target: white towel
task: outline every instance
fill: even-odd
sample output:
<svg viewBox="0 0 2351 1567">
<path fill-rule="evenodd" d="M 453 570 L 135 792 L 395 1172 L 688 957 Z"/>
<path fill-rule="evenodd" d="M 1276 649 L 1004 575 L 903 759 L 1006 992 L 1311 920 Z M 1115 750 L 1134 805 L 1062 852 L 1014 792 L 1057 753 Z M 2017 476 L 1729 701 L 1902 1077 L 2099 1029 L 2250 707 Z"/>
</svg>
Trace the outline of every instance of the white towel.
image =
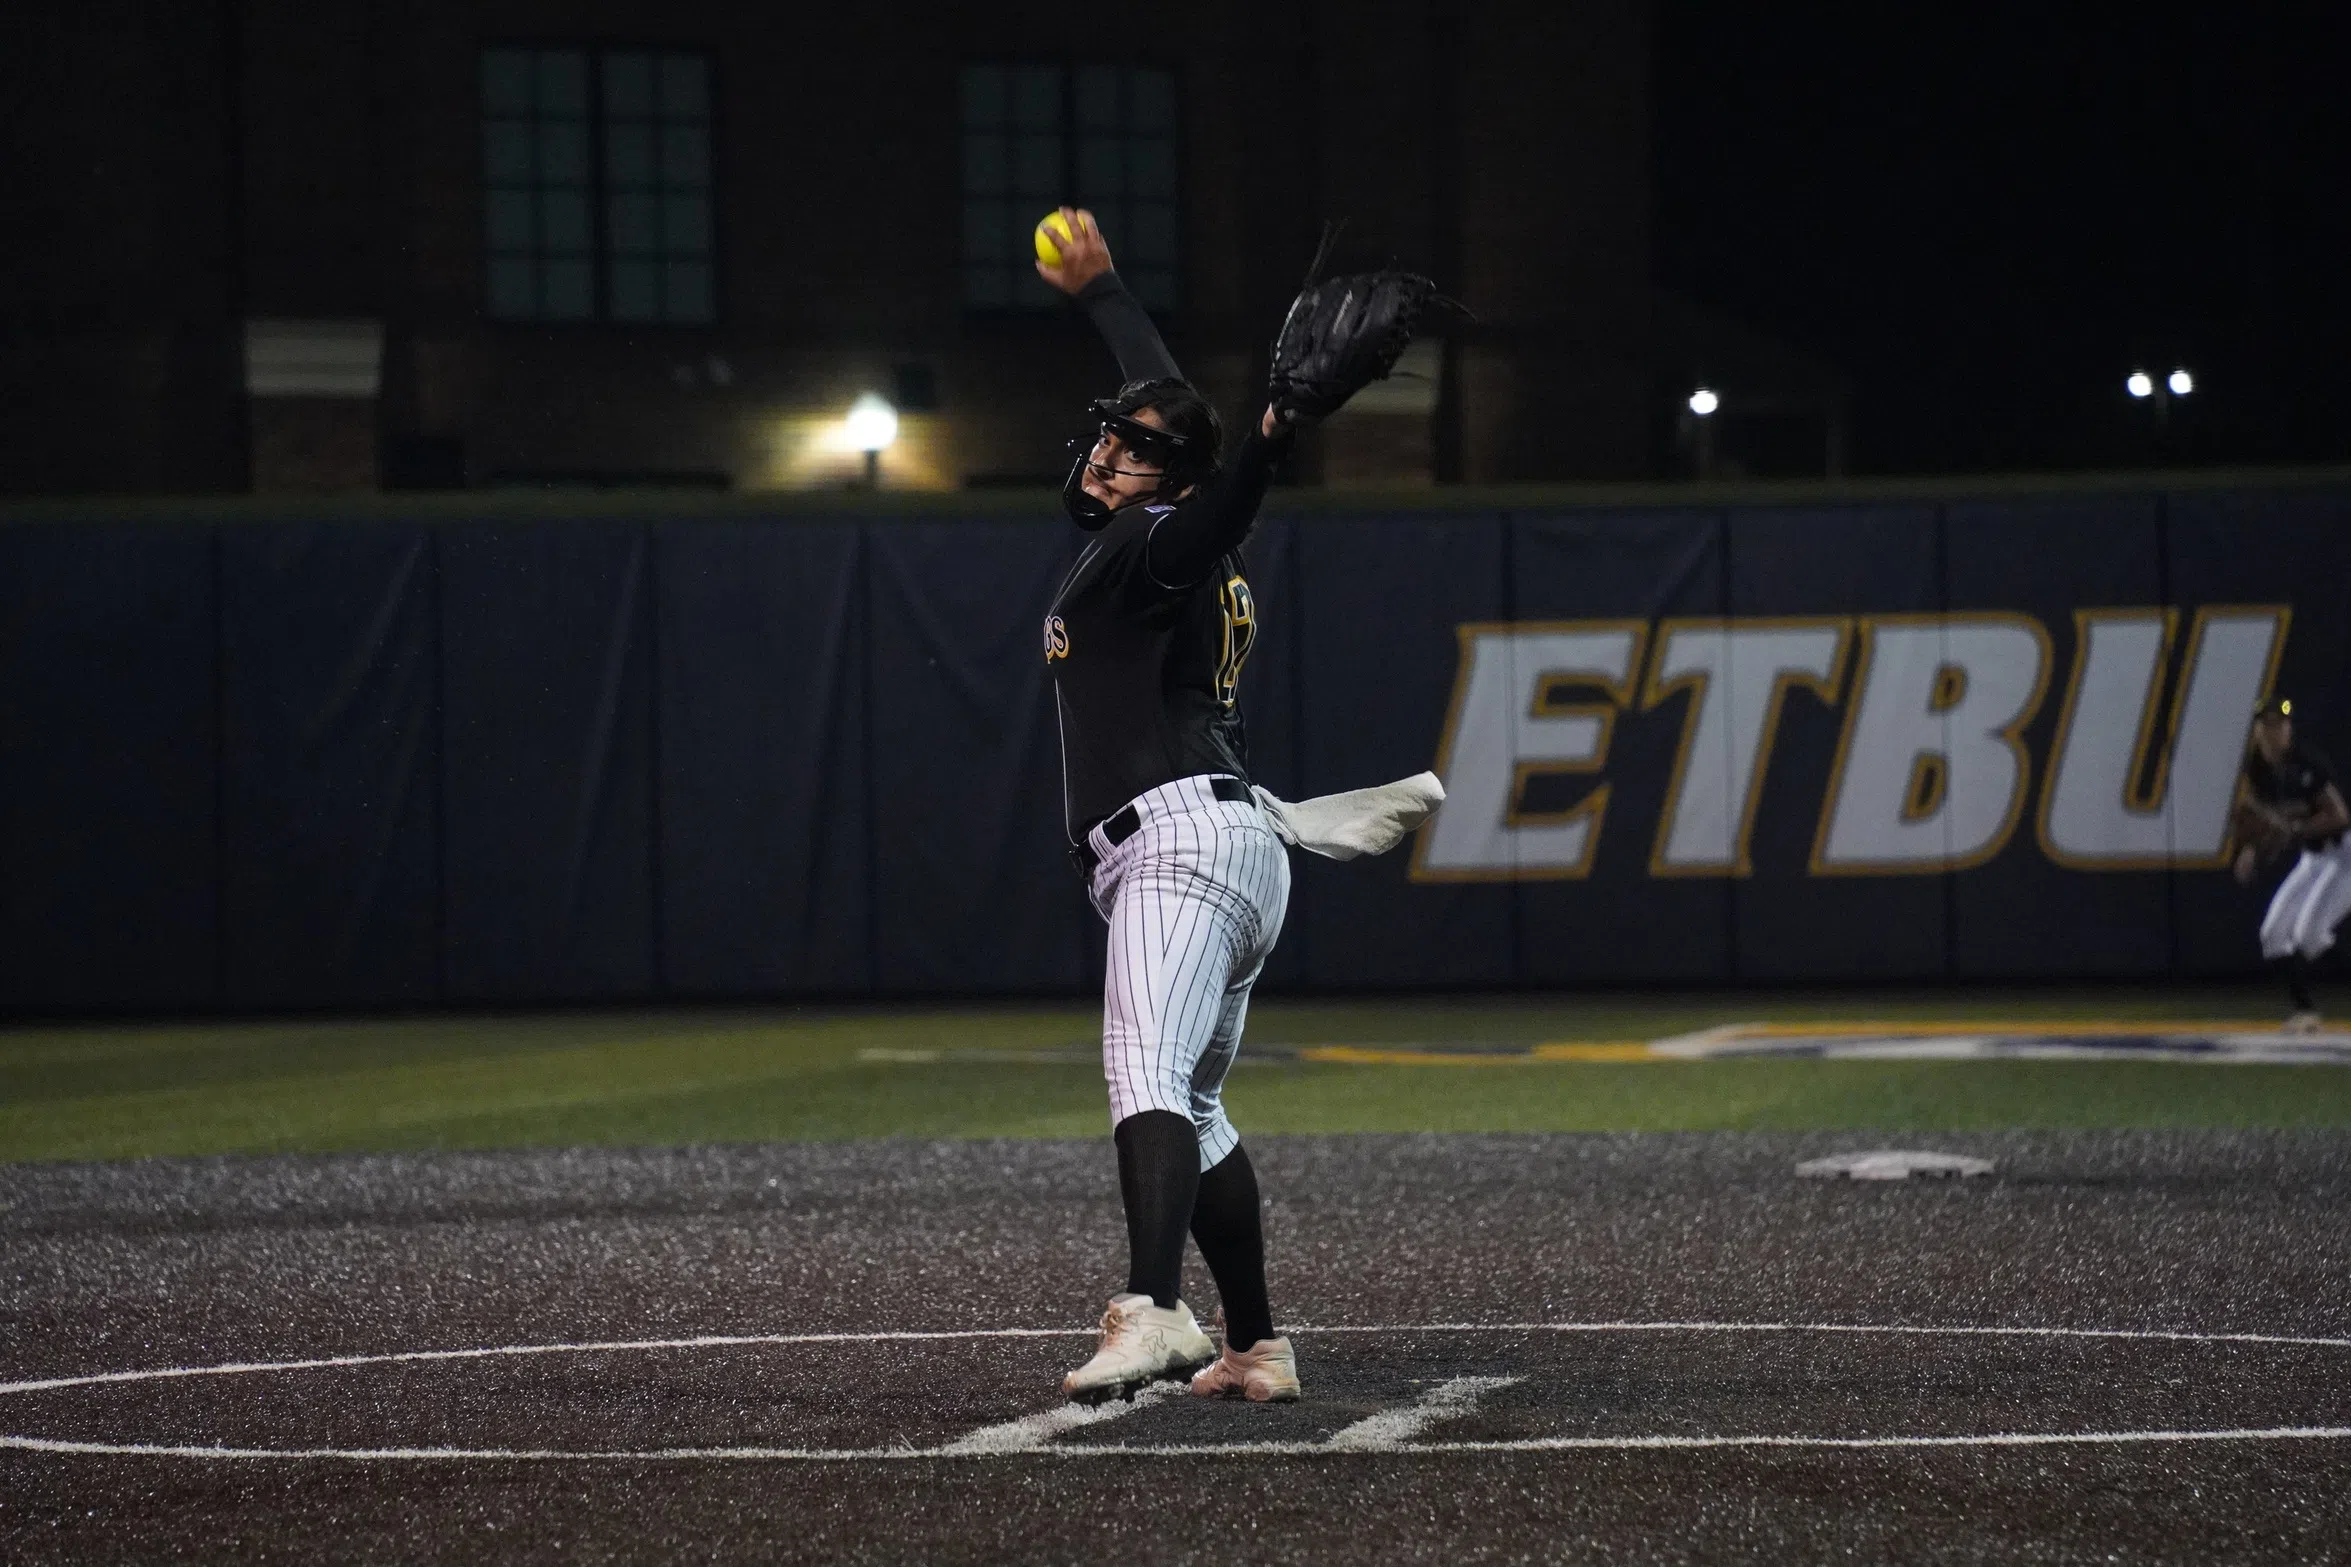
<svg viewBox="0 0 2351 1567">
<path fill-rule="evenodd" d="M 1285 803 L 1262 787 L 1253 787 L 1254 795 L 1283 841 L 1333 859 L 1346 860 L 1362 855 L 1386 853 L 1430 816 L 1446 795 L 1436 774 L 1426 771 L 1393 783 Z"/>
</svg>

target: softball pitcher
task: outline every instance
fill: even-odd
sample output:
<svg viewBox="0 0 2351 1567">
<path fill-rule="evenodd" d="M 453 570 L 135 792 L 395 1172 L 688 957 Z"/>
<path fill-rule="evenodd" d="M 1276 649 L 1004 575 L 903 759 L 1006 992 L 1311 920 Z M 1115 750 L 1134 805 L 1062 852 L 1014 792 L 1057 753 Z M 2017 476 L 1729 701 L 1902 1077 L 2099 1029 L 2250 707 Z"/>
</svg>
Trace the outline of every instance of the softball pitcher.
<svg viewBox="0 0 2351 1567">
<path fill-rule="evenodd" d="M 1291 880 L 1284 840 L 1338 855 L 1391 845 L 1432 807 L 1429 777 L 1292 807 L 1250 786 L 1237 686 L 1260 624 L 1239 549 L 1299 423 L 1326 415 L 1366 381 L 1391 369 L 1431 291 L 1425 281 L 1394 272 L 1309 286 L 1285 324 L 1267 404 L 1227 454 L 1217 412 L 1182 376 L 1147 314 L 1122 285 L 1091 213 L 1064 207 L 1040 225 L 1039 273 L 1084 309 L 1116 356 L 1125 385 L 1095 404 L 1062 493 L 1066 511 L 1091 536 L 1054 596 L 1044 623 L 1043 654 L 1055 684 L 1070 852 L 1109 931 L 1102 1041 L 1130 1254 L 1126 1288 L 1108 1302 L 1097 1353 L 1063 1381 L 1068 1399 L 1095 1404 L 1160 1379 L 1188 1378 L 1195 1394 L 1287 1402 L 1301 1393 L 1292 1344 L 1274 1333 L 1265 1275 L 1258 1178 L 1220 1097 L 1242 1035 L 1251 990 L 1281 931 Z M 1187 1229 L 1207 1262 L 1224 1306 L 1221 1355 L 1177 1293 Z"/>
</svg>

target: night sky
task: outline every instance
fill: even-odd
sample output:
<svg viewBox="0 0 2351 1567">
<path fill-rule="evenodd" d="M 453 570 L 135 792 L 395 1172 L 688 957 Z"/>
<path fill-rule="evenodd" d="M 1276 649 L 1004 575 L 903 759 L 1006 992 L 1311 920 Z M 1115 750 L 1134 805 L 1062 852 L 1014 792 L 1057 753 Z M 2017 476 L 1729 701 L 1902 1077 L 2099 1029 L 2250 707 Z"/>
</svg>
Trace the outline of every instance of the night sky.
<svg viewBox="0 0 2351 1567">
<path fill-rule="evenodd" d="M 2190 13 L 2003 3 L 1948 8 L 1665 0 L 1659 19 L 1658 266 L 1663 286 L 1841 370 L 1853 386 L 1853 469 L 1862 472 L 2351 459 L 2351 34 L 2339 5 L 2217 4 Z M 2162 375 L 2179 362 L 2200 381 L 2162 431 L 2121 385 L 2136 364 Z"/>
</svg>

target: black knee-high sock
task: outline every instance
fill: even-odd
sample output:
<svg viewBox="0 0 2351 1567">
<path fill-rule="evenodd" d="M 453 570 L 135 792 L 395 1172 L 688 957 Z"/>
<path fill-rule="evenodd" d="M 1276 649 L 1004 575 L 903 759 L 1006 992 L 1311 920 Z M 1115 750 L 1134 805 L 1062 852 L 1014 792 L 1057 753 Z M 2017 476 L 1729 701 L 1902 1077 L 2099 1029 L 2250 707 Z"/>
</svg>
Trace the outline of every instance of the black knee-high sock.
<svg viewBox="0 0 2351 1567">
<path fill-rule="evenodd" d="M 2297 1011 L 2314 1011 L 2315 1004 L 2309 985 L 2310 963 L 2307 957 L 2297 951 L 2272 961 L 2272 966 L 2280 969 L 2292 1003 Z"/>
<path fill-rule="evenodd" d="M 1199 1178 L 1196 1202 L 1191 1215 L 1191 1232 L 1217 1284 L 1225 1315 L 1227 1346 L 1242 1351 L 1274 1335 L 1265 1276 L 1259 1189 L 1251 1162 L 1244 1148 L 1238 1147 Z"/>
<path fill-rule="evenodd" d="M 1150 1110 L 1120 1120 L 1114 1132 L 1130 1247 L 1129 1293 L 1149 1295 L 1159 1307 L 1173 1307 L 1178 1301 L 1186 1224 L 1193 1211 L 1200 1178 L 1197 1132 L 1189 1119 L 1168 1111 Z"/>
</svg>

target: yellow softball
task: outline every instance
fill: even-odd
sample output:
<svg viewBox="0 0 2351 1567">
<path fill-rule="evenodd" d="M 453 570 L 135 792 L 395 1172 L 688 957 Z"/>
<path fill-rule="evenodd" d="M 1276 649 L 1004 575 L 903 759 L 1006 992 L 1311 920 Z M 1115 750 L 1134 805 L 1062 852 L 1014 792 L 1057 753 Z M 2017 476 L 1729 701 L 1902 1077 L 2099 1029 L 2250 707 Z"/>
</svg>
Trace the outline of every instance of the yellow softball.
<svg viewBox="0 0 2351 1567">
<path fill-rule="evenodd" d="M 1057 210 L 1048 214 L 1037 224 L 1034 234 L 1035 249 L 1038 259 L 1049 266 L 1060 266 L 1064 254 L 1055 242 L 1056 237 L 1065 242 L 1074 242 L 1075 236 L 1062 212 Z"/>
</svg>

